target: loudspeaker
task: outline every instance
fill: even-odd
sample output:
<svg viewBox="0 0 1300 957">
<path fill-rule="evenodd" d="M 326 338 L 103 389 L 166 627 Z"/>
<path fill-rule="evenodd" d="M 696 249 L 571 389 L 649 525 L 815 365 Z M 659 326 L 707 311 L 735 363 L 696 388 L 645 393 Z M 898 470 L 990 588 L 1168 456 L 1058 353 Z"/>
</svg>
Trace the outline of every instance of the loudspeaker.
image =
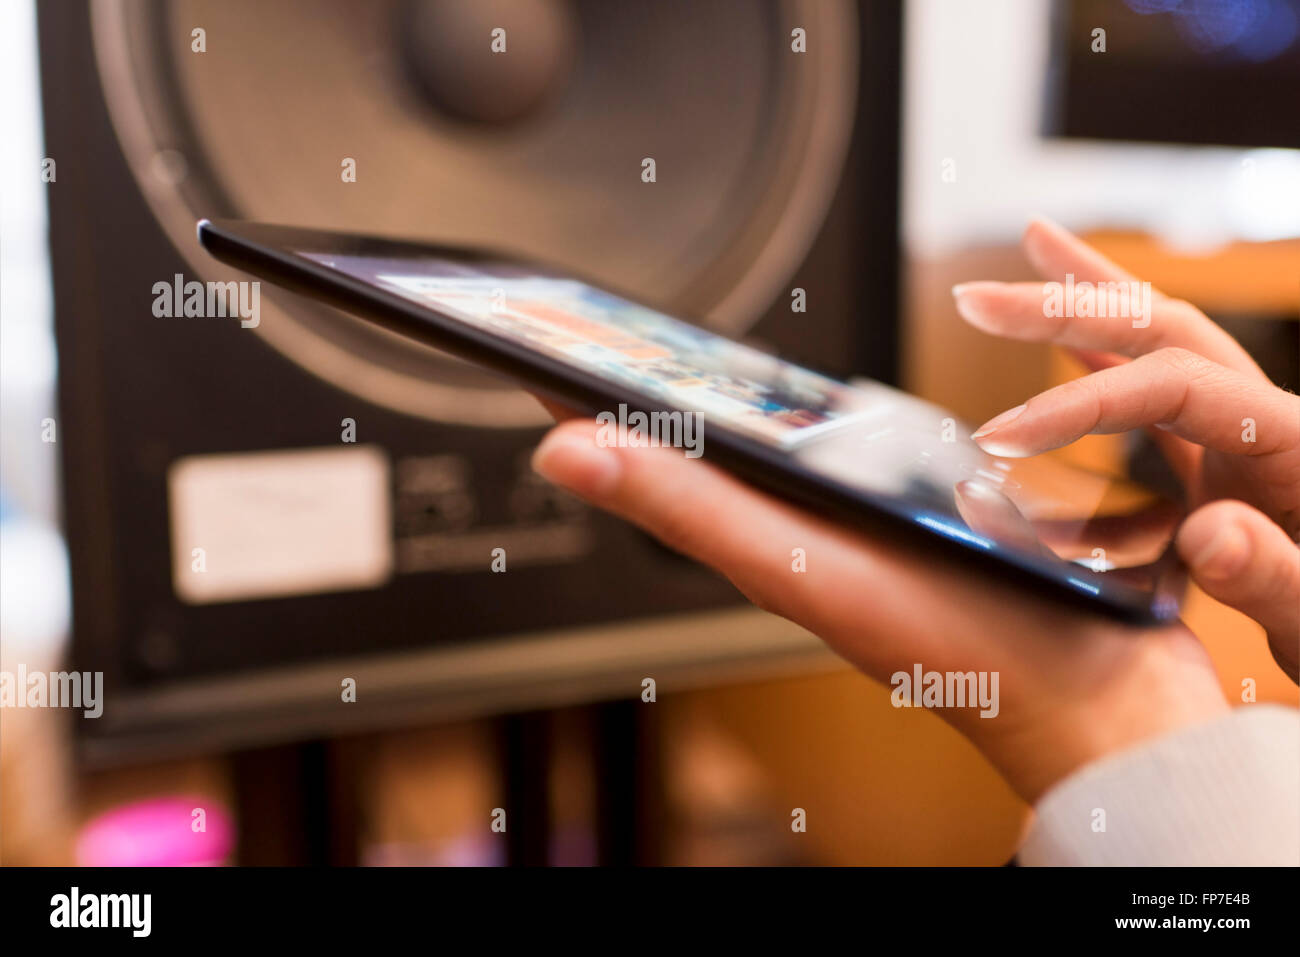
<svg viewBox="0 0 1300 957">
<path fill-rule="evenodd" d="M 527 394 L 472 367 L 307 300 L 263 286 L 260 323 L 155 317 L 154 284 L 241 278 L 205 255 L 193 237 L 197 218 L 232 217 L 506 249 L 565 265 L 832 374 L 894 380 L 897 359 L 899 4 L 805 0 L 664 0 L 297 2 L 96 0 L 40 6 L 40 35 L 47 152 L 59 165 L 49 200 L 60 380 L 65 521 L 71 552 L 75 667 L 105 672 L 106 710 L 100 722 L 81 722 L 87 759 L 108 760 L 638 693 L 640 676 L 673 672 L 690 681 L 820 653 L 799 630 L 746 609 L 729 583 L 541 483 L 527 463 L 547 419 Z M 356 702 L 340 703 L 345 681 L 355 682 Z M 655 160 L 655 182 L 642 180 L 645 159 Z"/>
</svg>

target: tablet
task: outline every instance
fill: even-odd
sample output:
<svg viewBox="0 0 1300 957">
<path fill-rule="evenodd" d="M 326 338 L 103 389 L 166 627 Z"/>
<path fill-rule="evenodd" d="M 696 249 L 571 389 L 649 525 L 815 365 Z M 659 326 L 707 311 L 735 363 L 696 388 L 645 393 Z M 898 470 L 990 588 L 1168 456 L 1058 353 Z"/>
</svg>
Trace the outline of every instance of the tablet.
<svg viewBox="0 0 1300 957">
<path fill-rule="evenodd" d="M 838 380 L 713 332 L 577 276 L 497 253 L 254 223 L 204 220 L 198 224 L 199 241 L 216 259 L 512 378 L 522 387 L 599 419 L 597 440 L 632 445 L 667 445 L 728 470 L 748 483 L 870 535 L 900 538 L 1035 592 L 1133 622 L 1152 623 L 1176 617 L 1185 577 L 1170 545 L 1181 511 L 1175 504 L 1131 482 L 1069 466 L 1051 456 L 1007 460 L 985 453 L 969 438 L 970 428 L 946 410 L 878 382 Z"/>
</svg>

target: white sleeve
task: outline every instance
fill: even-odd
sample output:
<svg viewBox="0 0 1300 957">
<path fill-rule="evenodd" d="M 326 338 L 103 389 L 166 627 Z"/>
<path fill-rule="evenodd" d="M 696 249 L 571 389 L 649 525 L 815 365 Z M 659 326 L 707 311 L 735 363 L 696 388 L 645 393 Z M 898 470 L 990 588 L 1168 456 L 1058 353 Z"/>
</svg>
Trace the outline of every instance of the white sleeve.
<svg viewBox="0 0 1300 957">
<path fill-rule="evenodd" d="M 1275 705 L 1245 705 L 1223 717 L 1155 740 L 1088 765 L 1048 791 L 1035 806 L 1036 818 L 1016 858 L 1024 865 L 1300 865 L 1300 711 Z"/>
</svg>

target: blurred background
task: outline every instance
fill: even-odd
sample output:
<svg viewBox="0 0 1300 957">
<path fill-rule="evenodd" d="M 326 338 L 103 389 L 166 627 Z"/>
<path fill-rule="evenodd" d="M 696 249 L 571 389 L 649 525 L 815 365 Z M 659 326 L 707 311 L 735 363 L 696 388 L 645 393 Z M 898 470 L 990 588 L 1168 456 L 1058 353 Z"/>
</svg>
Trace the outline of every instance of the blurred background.
<svg viewBox="0 0 1300 957">
<path fill-rule="evenodd" d="M 197 248 L 194 221 L 225 216 L 500 247 L 570 266 L 834 375 L 882 378 L 980 421 L 1079 371 L 1057 349 L 985 338 L 956 318 L 949 288 L 972 278 L 1031 278 L 1015 244 L 1029 215 L 1052 216 L 1167 293 L 1196 302 L 1239 338 L 1280 386 L 1297 388 L 1300 329 L 1300 0 L 990 0 L 986 2 L 399 0 L 377 3 L 93 0 L 86 4 L 11 0 L 0 8 L 5 139 L 0 314 L 0 654 L 4 671 L 70 669 L 104 673 L 104 715 L 15 706 L 0 710 L 0 862 L 335 864 L 1005 864 L 1029 813 L 978 754 L 933 714 L 890 707 L 888 689 L 850 671 L 798 628 L 748 607 L 724 581 L 544 485 L 526 465 L 546 420 L 529 398 L 490 376 L 305 300 L 263 288 L 261 325 L 154 318 L 154 282 L 239 278 Z M 1260 700 L 1296 701 L 1253 623 L 1193 592 L 1186 617 L 1210 648 L 1231 701 L 1253 680 Z M 1063 452 L 1070 460 L 1166 486 L 1170 479 L 1142 441 L 1094 436 Z M 349 580 L 349 555 L 379 543 L 383 574 Z M 204 588 L 190 582 L 192 548 L 209 544 Z M 253 555 L 263 571 L 254 585 L 230 569 Z M 658 164 L 653 191 L 639 180 L 645 156 Z M 790 310 L 792 289 L 807 291 L 808 312 Z M 807 833 L 791 832 L 792 810 L 807 812 Z M 496 547 L 507 552 L 508 572 L 489 570 Z"/>
</svg>

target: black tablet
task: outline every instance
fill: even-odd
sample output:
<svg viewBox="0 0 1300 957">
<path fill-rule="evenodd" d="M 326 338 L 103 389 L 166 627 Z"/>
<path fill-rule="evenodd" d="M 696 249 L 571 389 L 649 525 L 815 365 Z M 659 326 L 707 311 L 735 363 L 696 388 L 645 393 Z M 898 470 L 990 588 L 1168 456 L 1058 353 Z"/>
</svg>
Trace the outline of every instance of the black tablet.
<svg viewBox="0 0 1300 957">
<path fill-rule="evenodd" d="M 754 486 L 875 536 L 906 536 L 970 565 L 973 573 L 995 574 L 1038 592 L 1138 623 L 1168 620 L 1177 614 L 1184 576 L 1169 544 L 1180 513 L 1174 504 L 1129 482 L 1067 466 L 1051 456 L 1009 460 L 986 454 L 969 437 L 969 428 L 943 409 L 875 381 L 842 382 L 714 333 L 560 270 L 487 252 L 244 222 L 201 220 L 198 240 L 216 259 L 513 378 L 529 390 L 597 417 L 610 442 L 672 445 L 730 471 Z"/>
</svg>

